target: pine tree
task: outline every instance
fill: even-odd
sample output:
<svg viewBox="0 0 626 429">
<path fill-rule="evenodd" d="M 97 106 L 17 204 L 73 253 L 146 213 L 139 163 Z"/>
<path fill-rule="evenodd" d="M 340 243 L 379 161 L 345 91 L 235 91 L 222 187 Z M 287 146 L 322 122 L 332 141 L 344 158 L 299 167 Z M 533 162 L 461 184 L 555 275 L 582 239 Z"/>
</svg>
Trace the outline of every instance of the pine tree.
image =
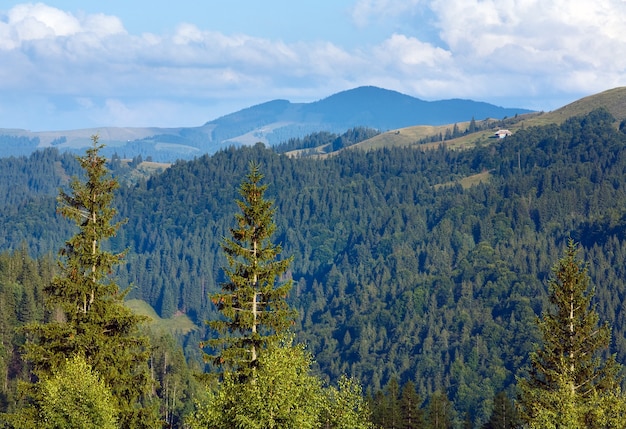
<svg viewBox="0 0 626 429">
<path fill-rule="evenodd" d="M 493 411 L 488 421 L 483 425 L 483 429 L 514 429 L 521 426 L 521 422 L 517 411 L 514 404 L 512 402 L 507 396 L 505 392 L 500 392 L 495 397 L 493 403 Z"/>
<path fill-rule="evenodd" d="M 207 323 L 217 332 L 218 337 L 201 344 L 211 346 L 216 353 L 210 359 L 224 370 L 220 381 L 214 390 L 208 392 L 210 399 L 205 407 L 200 407 L 194 416 L 187 421 L 191 427 L 230 428 L 234 427 L 261 428 L 317 428 L 322 420 L 329 428 L 369 428 L 368 415 L 360 403 L 353 396 L 356 390 L 334 389 L 322 390 L 322 382 L 311 373 L 312 358 L 301 345 L 294 346 L 288 330 L 296 314 L 287 306 L 286 297 L 291 288 L 291 281 L 280 282 L 292 259 L 277 260 L 282 248 L 270 240 L 275 231 L 273 203 L 263 198 L 268 185 L 260 184 L 263 177 L 257 164 L 251 163 L 249 173 L 240 187 L 241 200 L 236 201 L 242 213 L 235 214 L 236 226 L 230 229 L 231 238 L 225 238 L 222 244 L 228 263 L 224 270 L 229 281 L 222 284 L 222 292 L 210 297 L 224 317 Z"/>
<path fill-rule="evenodd" d="M 109 176 L 105 165 L 106 159 L 99 154 L 101 147 L 96 136 L 92 136 L 93 145 L 79 161 L 85 172 L 86 182 L 74 178 L 70 184 L 71 194 L 61 191 L 59 197 L 59 212 L 78 226 L 78 232 L 68 240 L 61 250 L 58 264 L 60 272 L 43 291 L 50 314 L 48 323 L 31 323 L 25 329 L 27 336 L 25 359 L 31 363 L 35 374 L 42 379 L 50 376 L 68 360 L 81 355 L 110 389 L 119 411 L 120 427 L 155 427 L 158 423 L 152 408 L 142 405 L 142 398 L 152 390 L 147 365 L 148 354 L 147 338 L 139 334 L 138 329 L 142 319 L 131 312 L 123 303 L 124 295 L 109 277 L 114 268 L 124 258 L 124 253 L 113 253 L 102 247 L 105 240 L 115 235 L 122 222 L 112 223 L 117 211 L 111 205 L 118 182 Z"/>
<path fill-rule="evenodd" d="M 441 391 L 437 391 L 432 394 L 426 410 L 426 427 L 430 429 L 449 429 L 453 427 L 453 420 L 454 420 L 452 403 L 450 401 L 446 393 Z"/>
<path fill-rule="evenodd" d="M 421 408 L 421 400 L 416 391 L 415 384 L 411 381 L 407 381 L 402 388 L 400 399 L 400 404 L 402 412 L 402 416 L 401 429 L 415 429 L 424 427 L 424 414 Z"/>
<path fill-rule="evenodd" d="M 387 384 L 385 391 L 385 427 L 391 429 L 398 429 L 400 426 L 402 418 L 401 416 L 400 391 L 398 380 L 396 377 L 392 377 Z"/>
<path fill-rule="evenodd" d="M 473 133 L 477 131 L 477 127 L 476 125 L 475 118 L 472 116 L 469 126 L 468 131 L 468 133 Z"/>
<path fill-rule="evenodd" d="M 603 362 L 599 353 L 608 348 L 611 334 L 608 324 L 598 326 L 599 315 L 591 305 L 593 294 L 589 289 L 589 278 L 586 266 L 577 260 L 578 249 L 574 241 L 570 240 L 564 256 L 553 269 L 553 278 L 549 281 L 550 301 L 554 310 L 546 313 L 538 323 L 543 342 L 542 347 L 531 355 L 531 369 L 527 379 L 521 379 L 519 383 L 521 391 L 520 401 L 522 418 L 532 426 L 546 424 L 547 419 L 554 421 L 551 415 L 569 419 L 562 424 L 571 425 L 575 416 L 578 427 L 596 427 L 590 416 L 598 413 L 598 404 L 611 403 L 612 410 L 605 410 L 607 414 L 623 413 L 623 406 L 615 406 L 615 399 L 620 397 L 620 381 L 617 375 L 620 368 L 613 355 Z"/>
<path fill-rule="evenodd" d="M 292 259 L 277 260 L 282 247 L 271 242 L 271 238 L 276 228 L 273 219 L 274 214 L 273 203 L 263 198 L 268 185 L 261 185 L 262 176 L 256 163 L 250 163 L 250 171 L 239 190 L 242 199 L 236 202 L 242 212 L 235 215 L 236 226 L 230 229 L 232 238 L 225 238 L 222 244 L 228 263 L 224 271 L 229 280 L 222 284 L 222 292 L 211 296 L 212 301 L 225 318 L 208 322 L 210 327 L 218 332 L 218 337 L 202 344 L 212 346 L 218 353 L 211 357 L 213 363 L 235 371 L 245 378 L 257 366 L 259 353 L 270 345 L 276 343 L 292 324 L 295 313 L 287 306 L 286 299 L 292 285 L 291 279 L 278 285 L 277 280 L 285 274 Z"/>
</svg>

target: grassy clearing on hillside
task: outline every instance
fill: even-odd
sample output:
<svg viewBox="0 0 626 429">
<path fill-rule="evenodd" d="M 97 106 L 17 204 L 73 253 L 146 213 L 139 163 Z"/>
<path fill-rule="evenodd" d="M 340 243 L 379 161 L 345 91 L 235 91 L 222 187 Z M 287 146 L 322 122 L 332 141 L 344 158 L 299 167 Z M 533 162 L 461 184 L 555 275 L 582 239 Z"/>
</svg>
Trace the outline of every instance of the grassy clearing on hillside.
<svg viewBox="0 0 626 429">
<path fill-rule="evenodd" d="M 454 182 L 448 182 L 441 184 L 434 185 L 434 189 L 439 189 L 445 187 L 449 187 L 454 186 L 459 183 L 463 189 L 467 189 L 473 186 L 477 185 L 481 183 L 486 183 L 490 181 L 491 175 L 490 171 L 485 171 L 480 173 L 466 177 Z"/>
<path fill-rule="evenodd" d="M 122 159 L 122 164 L 128 168 L 115 172 L 119 175 L 117 177 L 120 182 L 127 184 L 135 184 L 141 180 L 145 180 L 168 169 L 172 165 L 169 163 L 161 163 L 148 161 L 144 161 L 134 167 L 129 167 L 129 164 L 133 161 L 129 159 Z"/>
<path fill-rule="evenodd" d="M 494 128 L 476 132 L 452 139 L 427 143 L 417 143 L 421 140 L 434 136 L 445 135 L 448 130 L 452 134 L 455 124 L 448 124 L 440 126 L 414 126 L 391 131 L 384 133 L 362 142 L 346 149 L 353 149 L 351 148 L 370 150 L 386 147 L 405 147 L 410 146 L 415 148 L 424 150 L 435 149 L 443 145 L 447 148 L 453 150 L 464 150 L 469 149 L 481 144 L 490 144 L 498 140 L 493 138 L 494 132 L 499 128 L 494 124 Z M 506 121 L 516 125 L 508 126 L 512 130 L 519 129 L 521 122 L 528 118 L 537 115 L 533 113 L 510 118 Z M 470 121 L 465 122 L 460 122 L 456 124 L 459 130 L 463 133 L 470 125 Z M 487 123 L 496 123 L 501 121 L 493 119 L 488 119 L 477 121 L 477 125 L 483 126 Z"/>
<path fill-rule="evenodd" d="M 168 332 L 172 334 L 186 334 L 197 329 L 193 322 L 184 314 L 177 314 L 170 318 L 164 319 L 158 316 L 155 310 L 145 301 L 137 299 L 132 299 L 125 301 L 126 306 L 136 314 L 148 317 L 150 320 L 149 326 L 153 329 L 162 332 Z"/>
<path fill-rule="evenodd" d="M 454 125 L 449 123 L 449 125 L 437 126 L 422 125 L 403 128 L 383 133 L 350 147 L 367 150 L 373 150 L 385 147 L 408 146 L 416 145 L 418 141 L 428 137 L 441 134 L 444 135 L 448 129 L 452 133 Z M 460 130 L 464 130 L 469 126 L 469 122 L 462 122 L 457 124 Z M 441 144 L 439 142 L 435 144 Z"/>
<path fill-rule="evenodd" d="M 313 148 L 299 149 L 291 151 L 284 153 L 289 157 L 295 158 L 306 157 L 321 159 L 327 157 L 329 154 L 325 152 L 328 145 L 324 145 Z"/>
<path fill-rule="evenodd" d="M 155 162 L 143 161 L 136 168 L 134 173 L 138 176 L 145 177 L 149 177 L 155 174 L 160 173 L 164 171 L 172 165 L 169 163 L 159 163 Z"/>
</svg>

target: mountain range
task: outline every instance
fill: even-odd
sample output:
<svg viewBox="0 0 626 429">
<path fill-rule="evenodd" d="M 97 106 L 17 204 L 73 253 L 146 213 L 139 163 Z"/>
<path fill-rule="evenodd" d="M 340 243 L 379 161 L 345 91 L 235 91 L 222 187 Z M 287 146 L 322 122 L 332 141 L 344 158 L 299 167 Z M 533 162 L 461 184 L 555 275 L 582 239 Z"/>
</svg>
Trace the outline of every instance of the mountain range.
<svg viewBox="0 0 626 429">
<path fill-rule="evenodd" d="M 340 92 L 318 101 L 309 103 L 293 103 L 287 100 L 275 100 L 257 105 L 217 118 L 197 127 L 163 128 L 154 127 L 138 128 L 106 127 L 74 130 L 34 132 L 16 129 L 0 129 L 0 157 L 27 155 L 39 148 L 54 146 L 60 149 L 82 153 L 90 143 L 90 137 L 96 133 L 106 146 L 105 155 L 116 153 L 123 158 L 149 157 L 155 161 L 170 162 L 179 159 L 190 159 L 205 154 L 211 154 L 225 147 L 249 145 L 259 142 L 272 145 L 319 131 L 339 133 L 356 126 L 376 129 L 382 132 L 417 125 L 439 125 L 490 118 L 498 119 L 531 112 L 527 109 L 499 107 L 488 103 L 461 99 L 426 101 L 394 91 L 371 86 L 367 86 Z"/>
</svg>

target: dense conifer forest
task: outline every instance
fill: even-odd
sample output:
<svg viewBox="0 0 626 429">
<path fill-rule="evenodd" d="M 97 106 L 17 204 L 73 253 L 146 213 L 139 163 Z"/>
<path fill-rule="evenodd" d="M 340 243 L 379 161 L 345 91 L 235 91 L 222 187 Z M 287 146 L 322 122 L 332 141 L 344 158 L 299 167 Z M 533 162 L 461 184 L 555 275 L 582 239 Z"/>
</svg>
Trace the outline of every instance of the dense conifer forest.
<svg viewBox="0 0 626 429">
<path fill-rule="evenodd" d="M 371 404 L 373 422 L 384 427 L 405 427 L 407 416 L 427 422 L 442 414 L 457 427 L 483 427 L 494 415 L 494 400 L 504 408 L 517 398 L 516 379 L 529 371 L 529 355 L 541 338 L 535 319 L 548 309 L 548 278 L 571 238 L 579 242 L 595 294 L 592 303 L 613 331 L 609 350 L 620 364 L 626 363 L 626 265 L 626 135 L 607 111 L 601 109 L 558 125 L 525 128 L 508 137 L 466 150 L 395 148 L 365 151 L 350 147 L 324 159 L 292 158 L 259 144 L 252 147 L 231 148 L 190 161 L 179 161 L 160 174 L 120 187 L 112 204 L 127 221 L 109 243 L 112 252 L 128 250 L 128 254 L 114 274 L 119 286 L 132 288 L 127 297 L 147 301 L 162 319 L 184 314 L 198 326 L 195 331 L 173 338 L 151 333 L 158 341 L 153 360 L 175 362 L 177 370 L 158 372 L 162 388 L 157 392 L 172 422 L 179 422 L 193 404 L 194 382 L 188 369 L 205 370 L 198 344 L 210 336 L 203 323 L 219 316 L 209 299 L 226 279 L 221 269 L 227 263 L 219 244 L 232 226 L 238 187 L 251 162 L 258 163 L 268 185 L 266 196 L 275 202 L 276 242 L 282 244 L 282 257 L 294 259 L 283 280 L 294 280 L 288 303 L 299 312 L 294 329 L 297 341 L 305 344 L 315 360 L 314 369 L 332 385 L 344 374 L 360 381 Z M 27 375 L 19 349 L 25 338 L 14 327 L 43 318 L 41 293 L 55 268 L 54 255 L 72 233 L 72 227 L 55 213 L 57 192 L 81 171 L 73 157 L 50 149 L 25 157 L 0 159 L 0 221 L 4 232 L 0 245 L 0 317 L 2 388 L 0 403 L 4 411 L 16 406 L 15 381 Z M 122 167 L 110 164 L 114 176 Z M 328 145 L 337 139 L 322 135 Z"/>
</svg>

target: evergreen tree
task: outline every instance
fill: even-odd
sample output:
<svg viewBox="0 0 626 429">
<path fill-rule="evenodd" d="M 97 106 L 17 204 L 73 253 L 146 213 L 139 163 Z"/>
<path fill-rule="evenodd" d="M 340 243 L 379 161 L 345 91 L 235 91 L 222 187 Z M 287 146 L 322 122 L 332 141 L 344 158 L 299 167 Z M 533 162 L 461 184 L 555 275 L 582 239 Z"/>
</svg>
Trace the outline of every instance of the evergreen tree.
<svg viewBox="0 0 626 429">
<path fill-rule="evenodd" d="M 261 185 L 262 176 L 258 164 L 250 163 L 250 171 L 240 188 L 241 200 L 236 201 L 242 212 L 235 215 L 236 226 L 230 229 L 232 237 L 224 239 L 222 246 L 227 258 L 228 266 L 223 269 L 229 280 L 222 284 L 222 292 L 211 296 L 212 301 L 225 319 L 209 321 L 209 326 L 218 332 L 219 336 L 204 343 L 216 349 L 218 354 L 211 356 L 213 363 L 235 371 L 245 378 L 257 366 L 259 353 L 270 345 L 277 342 L 293 322 L 294 313 L 287 305 L 286 298 L 293 284 L 290 280 L 277 285 L 277 279 L 284 275 L 292 259 L 276 260 L 281 251 L 281 246 L 271 242 L 271 237 L 275 231 L 273 203 L 263 198 L 268 185 Z"/>
<path fill-rule="evenodd" d="M 407 381 L 404 385 L 401 392 L 400 401 L 402 420 L 400 428 L 405 429 L 416 429 L 424 427 L 424 414 L 421 408 L 421 400 L 419 396 L 416 392 L 415 384 L 411 381 Z"/>
<path fill-rule="evenodd" d="M 591 305 L 593 294 L 589 289 L 589 278 L 586 266 L 577 260 L 577 245 L 570 239 L 564 256 L 553 269 L 553 278 L 549 281 L 550 301 L 554 311 L 545 313 L 538 323 L 543 341 L 542 347 L 531 355 L 531 368 L 528 378 L 519 380 L 521 392 L 520 401 L 522 418 L 532 426 L 537 427 L 559 416 L 570 419 L 555 427 L 597 427 L 592 416 L 599 412 L 598 405 L 610 403 L 614 405 L 603 411 L 610 416 L 614 413 L 623 413 L 623 406 L 615 406 L 620 396 L 620 381 L 617 375 L 620 368 L 613 355 L 603 362 L 599 353 L 608 348 L 610 337 L 610 329 L 607 324 L 598 327 L 598 315 Z"/>
<path fill-rule="evenodd" d="M 473 133 L 477 131 L 477 127 L 476 125 L 475 118 L 472 116 L 469 126 L 468 131 L 468 133 Z"/>
<path fill-rule="evenodd" d="M 453 126 L 452 137 L 455 138 L 459 137 L 461 134 L 460 130 L 457 124 L 455 123 Z"/>
<path fill-rule="evenodd" d="M 441 391 L 435 391 L 431 397 L 426 412 L 426 427 L 429 429 L 449 429 L 453 427 L 453 420 L 454 420 L 452 404 L 448 398 L 446 393 Z"/>
<path fill-rule="evenodd" d="M 385 427 L 386 417 L 386 411 L 387 407 L 386 400 L 383 390 L 377 390 L 374 395 L 368 394 L 368 401 L 369 407 L 371 411 L 371 419 L 374 424 L 378 427 Z"/>
<path fill-rule="evenodd" d="M 70 185 L 72 193 L 60 192 L 58 210 L 65 217 L 75 222 L 79 230 L 60 251 L 59 266 L 60 272 L 43 291 L 51 319 L 46 323 L 31 323 L 25 329 L 27 336 L 25 359 L 31 363 L 34 372 L 40 380 L 52 376 L 68 359 L 78 355 L 84 356 L 86 362 L 110 389 L 119 413 L 118 423 L 125 428 L 154 427 L 158 425 L 154 408 L 145 406 L 143 399 L 151 390 L 147 361 L 148 357 L 147 338 L 137 333 L 141 318 L 133 314 L 123 303 L 124 295 L 109 275 L 125 254 L 108 252 L 103 246 L 105 240 L 115 235 L 122 222 L 112 223 L 117 211 L 111 205 L 114 190 L 120 185 L 109 176 L 105 165 L 106 159 L 99 154 L 101 147 L 96 136 L 92 136 L 93 145 L 79 161 L 86 175 L 86 182 L 74 178 Z M 30 389 L 31 394 L 38 389 Z"/>
<path fill-rule="evenodd" d="M 193 401 L 190 399 L 196 397 L 203 387 L 187 364 L 182 349 L 173 335 L 157 329 L 147 331 L 151 346 L 150 365 L 152 377 L 157 382 L 156 393 L 160 400 L 160 414 L 165 423 L 165 427 L 180 427 L 186 415 L 193 411 Z"/>
<path fill-rule="evenodd" d="M 399 429 L 402 420 L 401 415 L 400 389 L 397 377 L 392 377 L 386 387 L 385 397 L 386 401 L 385 412 L 385 418 L 386 428 L 391 429 Z"/>
<path fill-rule="evenodd" d="M 472 415 L 472 414 L 468 409 L 465 414 L 465 418 L 463 422 L 463 429 L 473 429 L 474 427 L 474 423 Z"/>
<path fill-rule="evenodd" d="M 242 212 L 235 215 L 236 227 L 230 229 L 231 238 L 224 239 L 222 246 L 229 264 L 224 270 L 229 280 L 222 284 L 222 292 L 210 297 L 225 319 L 207 322 L 220 336 L 202 344 L 212 346 L 218 353 L 212 357 L 213 362 L 224 369 L 222 378 L 216 389 L 209 391 L 208 404 L 199 407 L 197 413 L 187 421 L 193 427 L 236 428 L 319 428 L 322 424 L 329 428 L 356 428 L 371 429 L 368 410 L 362 397 L 360 385 L 349 379 L 340 380 L 338 388 L 330 387 L 323 390 L 321 381 L 311 374 L 312 358 L 301 345 L 294 346 L 287 330 L 296 314 L 286 304 L 286 297 L 291 288 L 291 280 L 277 284 L 277 280 L 285 273 L 292 259 L 276 260 L 282 248 L 270 241 L 275 229 L 273 203 L 263 197 L 268 186 L 260 183 L 263 177 L 257 164 L 251 163 L 249 173 L 240 187 L 241 200 L 236 201 Z"/>
<path fill-rule="evenodd" d="M 484 424 L 483 429 L 514 429 L 521 426 L 521 422 L 517 411 L 513 403 L 507 396 L 505 392 L 500 392 L 494 397 L 493 409 L 492 413 L 488 421 Z"/>
</svg>

